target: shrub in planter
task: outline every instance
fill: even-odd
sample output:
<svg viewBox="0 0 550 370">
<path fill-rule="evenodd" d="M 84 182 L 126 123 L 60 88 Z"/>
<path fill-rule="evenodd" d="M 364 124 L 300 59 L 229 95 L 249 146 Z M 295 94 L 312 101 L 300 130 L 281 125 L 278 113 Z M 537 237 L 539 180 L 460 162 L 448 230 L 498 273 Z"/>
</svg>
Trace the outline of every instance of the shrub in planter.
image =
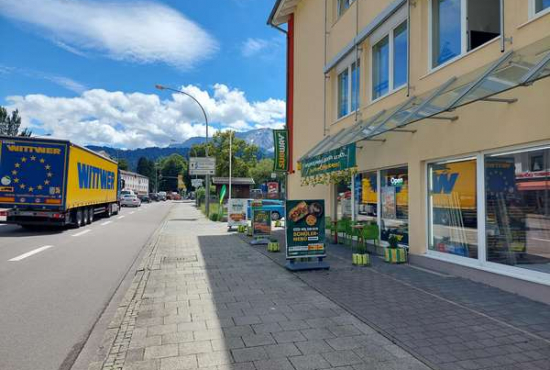
<svg viewBox="0 0 550 370">
<path fill-rule="evenodd" d="M 270 239 L 267 246 L 267 250 L 270 252 L 279 252 L 280 250 L 279 243 L 277 239 Z"/>
<path fill-rule="evenodd" d="M 281 227 L 282 225 L 281 221 L 280 220 L 276 220 L 274 226 L 277 227 Z"/>
<path fill-rule="evenodd" d="M 366 247 L 363 245 L 359 245 L 357 248 L 357 253 L 353 253 L 352 256 L 352 261 L 353 265 L 362 266 L 366 266 L 370 265 L 370 257 L 366 250 Z"/>
<path fill-rule="evenodd" d="M 391 235 L 388 240 L 389 246 L 385 250 L 385 262 L 397 264 L 398 263 L 407 263 L 407 249 L 398 246 L 398 239 L 395 235 Z"/>
<path fill-rule="evenodd" d="M 253 231 L 252 226 L 247 226 L 247 236 L 253 236 Z"/>
</svg>

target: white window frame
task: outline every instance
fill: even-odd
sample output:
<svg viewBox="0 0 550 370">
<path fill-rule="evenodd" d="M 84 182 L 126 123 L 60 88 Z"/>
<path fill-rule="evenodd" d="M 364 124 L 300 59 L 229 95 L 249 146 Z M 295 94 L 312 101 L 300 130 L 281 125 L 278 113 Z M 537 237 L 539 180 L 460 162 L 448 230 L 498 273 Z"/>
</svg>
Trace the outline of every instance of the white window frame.
<svg viewBox="0 0 550 370">
<path fill-rule="evenodd" d="M 546 14 L 550 13 L 550 7 L 542 10 L 543 11 L 536 12 L 536 0 L 529 0 L 529 19 L 535 19 Z"/>
<path fill-rule="evenodd" d="M 500 26 L 500 35 L 475 48 L 468 51 L 467 19 L 467 4 L 468 0 L 460 0 L 461 2 L 460 9 L 461 7 L 461 50 L 460 54 L 438 65 L 434 65 L 433 58 L 434 53 L 433 36 L 434 32 L 433 25 L 433 4 L 434 0 L 429 0 L 428 5 L 428 37 L 429 41 L 428 54 L 428 71 L 432 72 L 441 68 L 461 58 L 465 55 L 479 49 L 485 45 L 490 43 L 502 37 L 502 23 Z M 528 0 L 533 3 L 531 9 L 534 9 L 534 0 Z"/>
<path fill-rule="evenodd" d="M 356 54 L 355 52 L 351 52 L 336 68 L 336 86 L 335 90 L 336 100 L 335 104 L 336 112 L 336 121 L 340 120 L 354 113 L 360 109 L 361 95 L 361 66 L 360 57 L 355 58 Z M 340 103 L 339 84 L 340 86 L 339 77 L 341 74 L 347 72 L 348 78 L 348 84 L 347 88 L 348 92 L 347 114 L 340 116 L 340 111 L 339 109 Z M 357 105 L 355 110 L 352 110 L 352 94 L 354 94 L 352 87 L 353 83 L 352 82 L 353 77 L 352 70 L 353 64 L 358 62 L 359 74 L 358 84 L 357 89 Z"/>
<path fill-rule="evenodd" d="M 369 41 L 371 46 L 370 51 L 370 90 L 369 94 L 371 103 L 379 100 L 401 89 L 407 85 L 407 81 L 402 85 L 395 87 L 394 84 L 394 30 L 407 21 L 407 11 L 406 7 L 402 7 L 387 21 L 374 32 L 370 37 Z M 374 48 L 384 37 L 388 37 L 389 51 L 389 61 L 388 92 L 380 96 L 375 98 L 373 93 L 374 81 L 373 77 L 374 73 Z M 407 22 L 407 33 L 410 31 L 410 26 Z M 407 58 L 407 69 L 410 62 Z"/>
<path fill-rule="evenodd" d="M 519 267 L 505 265 L 493 262 L 487 261 L 486 250 L 486 214 L 485 191 L 485 156 L 492 154 L 502 154 L 507 152 L 520 151 L 530 151 L 550 147 L 550 141 L 538 142 L 540 143 L 518 145 L 492 150 L 481 151 L 461 156 L 442 158 L 425 162 L 423 168 L 425 180 L 424 193 L 426 214 L 425 212 L 425 248 L 426 256 L 435 259 L 502 275 L 546 285 L 550 286 L 550 279 L 549 274 Z M 432 250 L 429 248 L 430 242 L 430 224 L 431 220 L 428 213 L 430 212 L 429 204 L 429 165 L 446 161 L 462 160 L 476 156 L 476 187 L 478 228 L 477 231 L 478 241 L 478 258 L 474 259 Z"/>
</svg>

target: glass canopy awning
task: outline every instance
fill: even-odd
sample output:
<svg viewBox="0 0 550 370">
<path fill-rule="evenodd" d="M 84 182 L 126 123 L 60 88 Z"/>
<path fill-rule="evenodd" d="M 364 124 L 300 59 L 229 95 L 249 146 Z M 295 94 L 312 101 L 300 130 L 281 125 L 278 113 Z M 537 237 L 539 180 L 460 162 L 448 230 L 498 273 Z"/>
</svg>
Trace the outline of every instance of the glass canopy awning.
<svg viewBox="0 0 550 370">
<path fill-rule="evenodd" d="M 481 101 L 512 103 L 517 99 L 492 98 L 493 96 L 521 86 L 528 86 L 540 79 L 550 76 L 550 36 L 521 49 L 505 53 L 495 62 L 460 77 L 453 77 L 435 89 L 419 96 L 414 96 L 409 98 L 401 104 L 388 110 L 382 110 L 373 116 L 350 127 L 341 130 L 336 134 L 327 136 L 303 156 L 300 160 L 312 157 L 348 144 L 364 140 L 371 141 L 386 141 L 375 137 L 390 132 L 417 132 L 404 127 L 421 120 L 430 119 L 448 120 L 452 121 L 457 119 L 455 109 L 474 102 Z"/>
</svg>

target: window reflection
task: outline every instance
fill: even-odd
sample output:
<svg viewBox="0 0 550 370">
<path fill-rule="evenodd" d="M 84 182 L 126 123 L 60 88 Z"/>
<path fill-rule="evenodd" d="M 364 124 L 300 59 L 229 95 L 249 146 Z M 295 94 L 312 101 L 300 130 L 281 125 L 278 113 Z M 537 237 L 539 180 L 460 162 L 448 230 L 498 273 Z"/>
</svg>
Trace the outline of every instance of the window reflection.
<svg viewBox="0 0 550 370">
<path fill-rule="evenodd" d="M 550 149 L 545 149 L 520 151 L 487 156 L 485 160 L 486 208 L 487 261 L 521 267 L 550 273 Z"/>
<path fill-rule="evenodd" d="M 461 54 L 461 0 L 433 0 L 432 3 L 432 19 L 433 65 L 435 67 Z"/>
<path fill-rule="evenodd" d="M 550 0 L 536 0 L 535 3 L 535 12 L 537 13 L 549 8 L 550 8 Z"/>
<path fill-rule="evenodd" d="M 374 46 L 372 51 L 373 53 L 372 57 L 373 61 L 373 99 L 376 99 L 388 93 L 389 89 L 389 37 L 386 36 Z"/>
<path fill-rule="evenodd" d="M 356 175 L 355 189 L 356 195 L 355 194 L 356 206 L 355 208 L 356 212 L 356 220 L 363 222 L 373 222 L 377 223 L 377 208 L 378 196 L 377 175 L 377 171 L 369 172 Z"/>
<path fill-rule="evenodd" d="M 474 258 L 478 256 L 477 230 L 476 163 L 475 159 L 437 163 L 428 165 L 429 187 L 429 233 L 430 241 L 429 248 L 440 252 Z"/>
<path fill-rule="evenodd" d="M 344 218 L 350 219 L 352 218 L 351 193 L 351 181 L 344 181 L 336 184 L 337 200 L 337 220 L 340 220 Z"/>
</svg>

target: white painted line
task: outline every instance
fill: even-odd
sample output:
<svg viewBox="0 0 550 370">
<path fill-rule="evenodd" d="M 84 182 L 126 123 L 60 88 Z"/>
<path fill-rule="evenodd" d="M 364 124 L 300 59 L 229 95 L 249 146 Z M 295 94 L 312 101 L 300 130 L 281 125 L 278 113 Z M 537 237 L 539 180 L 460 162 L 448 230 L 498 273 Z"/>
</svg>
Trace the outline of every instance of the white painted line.
<svg viewBox="0 0 550 370">
<path fill-rule="evenodd" d="M 117 217 L 117 219 L 121 219 L 125 217 L 125 216 L 122 215 L 122 216 Z"/>
<path fill-rule="evenodd" d="M 90 229 L 87 229 L 72 235 L 73 237 L 77 237 L 85 234 L 91 231 Z"/>
<path fill-rule="evenodd" d="M 131 215 L 135 213 L 135 211 L 131 211 L 130 213 L 129 211 L 129 215 Z"/>
<path fill-rule="evenodd" d="M 41 247 L 13 258 L 8 261 L 13 262 L 15 262 L 20 261 L 35 254 L 39 253 L 43 251 L 53 247 L 52 245 L 48 245 Z"/>
<path fill-rule="evenodd" d="M 550 239 L 533 238 L 532 238 L 534 240 L 545 242 L 550 242 Z"/>
<path fill-rule="evenodd" d="M 99 225 L 103 226 L 107 225 L 113 222 L 114 221 L 107 221 L 102 223 Z"/>
</svg>

